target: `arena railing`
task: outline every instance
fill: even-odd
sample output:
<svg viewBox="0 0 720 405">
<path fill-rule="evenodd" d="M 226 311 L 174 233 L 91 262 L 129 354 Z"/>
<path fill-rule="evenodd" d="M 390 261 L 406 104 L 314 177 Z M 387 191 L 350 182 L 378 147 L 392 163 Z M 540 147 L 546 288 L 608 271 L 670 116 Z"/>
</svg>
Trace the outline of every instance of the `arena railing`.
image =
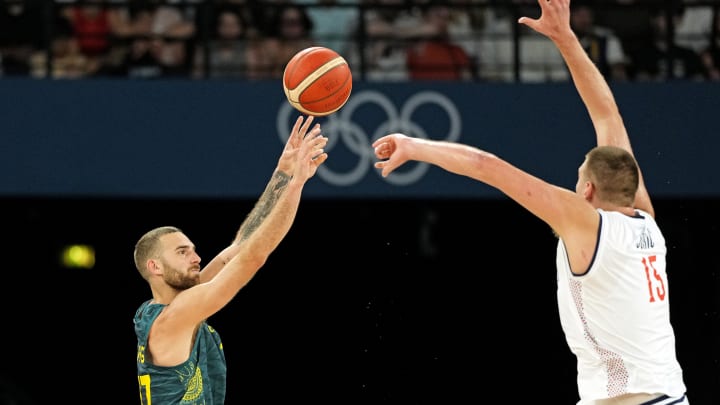
<svg viewBox="0 0 720 405">
<path fill-rule="evenodd" d="M 156 75 L 201 80 L 220 76 L 211 63 L 213 57 L 211 43 L 214 39 L 214 17 L 219 9 L 233 8 L 252 18 L 278 11 L 280 3 L 191 0 L 84 0 L 71 1 L 51 0 L 5 0 L 0 32 L 0 56 L 2 60 L 2 77 L 25 76 L 50 79 L 104 77 L 128 77 L 127 72 L 113 69 L 123 49 L 126 57 L 140 41 L 153 50 L 174 43 L 176 53 L 184 53 L 181 62 L 173 69 L 159 69 Z M 524 60 L 522 42 L 527 34 L 519 24 L 509 23 L 504 30 L 494 30 L 487 26 L 500 21 L 488 19 L 488 14 L 514 22 L 521 15 L 537 12 L 537 1 L 488 1 L 452 2 L 453 13 L 475 24 L 472 29 L 451 38 L 457 43 L 465 46 L 470 58 L 472 75 L 457 80 L 524 82 L 523 71 L 532 63 Z M 314 38 L 316 45 L 337 44 L 347 56 L 357 78 L 361 80 L 412 80 L 406 75 L 393 75 L 393 65 L 386 69 L 387 76 L 375 74 L 376 63 L 370 50 L 381 41 L 391 41 L 411 48 L 419 40 L 396 30 L 389 35 L 368 36 L 367 23 L 369 16 L 380 11 L 387 14 L 398 13 L 421 20 L 424 2 L 407 1 L 397 5 L 358 0 L 358 2 L 337 2 L 334 9 L 350 11 L 355 15 L 353 31 L 319 33 Z M 72 46 L 63 41 L 75 35 L 61 17 L 66 10 L 82 6 L 91 6 L 113 11 L 114 18 L 124 14 L 126 26 L 111 34 L 101 34 L 101 40 L 107 41 L 110 51 L 84 62 L 67 54 Z M 665 46 L 669 47 L 680 39 L 674 31 L 673 18 L 675 11 L 705 8 L 712 13 L 712 22 L 708 28 L 708 50 L 717 54 L 720 43 L 719 24 L 720 0 L 691 1 L 663 0 L 637 0 L 630 2 L 599 2 L 575 0 L 575 4 L 583 3 L 620 15 L 656 10 L 663 13 L 668 29 L 664 36 Z M 141 13 L 164 6 L 177 13 L 165 13 L 165 22 L 177 18 L 185 19 L 193 28 L 181 34 L 148 30 L 145 34 L 136 34 L 128 25 L 140 24 Z M 249 57 L 236 65 L 232 76 L 239 79 L 273 78 L 272 66 L 254 65 Z M 244 38 L 246 47 L 258 46 L 257 41 L 273 33 L 267 22 L 256 21 L 256 36 Z M 480 43 L 502 45 L 504 58 L 483 54 Z M 661 80 L 673 80 L 678 78 L 671 58 L 666 58 Z M 294 2 L 308 12 L 326 8 L 316 2 Z M 84 38 L 89 44 L 92 38 L 92 24 L 86 20 L 89 29 Z M 163 48 L 158 58 L 170 58 L 173 51 Z M 76 64 L 88 63 L 87 73 Z M 28 15 L 16 19 L 18 10 Z M 155 21 L 157 27 L 164 21 Z M 148 77 L 155 77 L 147 70 Z"/>
</svg>

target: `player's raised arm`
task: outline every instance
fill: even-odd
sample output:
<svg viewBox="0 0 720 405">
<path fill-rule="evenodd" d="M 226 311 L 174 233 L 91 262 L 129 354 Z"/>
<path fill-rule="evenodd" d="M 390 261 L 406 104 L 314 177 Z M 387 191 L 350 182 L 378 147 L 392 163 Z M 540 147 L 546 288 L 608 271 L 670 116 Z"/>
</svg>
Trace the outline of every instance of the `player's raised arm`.
<svg viewBox="0 0 720 405">
<path fill-rule="evenodd" d="M 190 239 L 176 227 L 165 227 L 154 230 L 143 236 L 136 247 L 135 257 L 138 268 L 143 276 L 150 284 L 153 294 L 150 304 L 165 305 L 151 324 L 145 353 L 151 356 L 154 364 L 164 366 L 176 365 L 186 360 L 199 325 L 222 308 L 249 282 L 286 235 L 294 221 L 305 183 L 315 174 L 317 169 L 327 158 L 324 148 L 328 139 L 322 135 L 319 125 L 309 130 L 309 117 L 303 126 L 300 118 L 295 126 L 270 183 L 256 206 L 240 228 L 234 242 L 212 261 L 204 271 L 200 273 L 200 260 Z M 203 281 L 201 276 L 206 270 L 212 276 Z"/>
<path fill-rule="evenodd" d="M 295 140 L 297 147 L 291 147 L 282 152 L 294 156 L 293 163 L 276 171 L 268 189 L 263 193 L 264 199 L 259 201 L 251 214 L 238 231 L 237 243 L 232 244 L 231 251 L 235 253 L 212 280 L 180 293 L 167 309 L 182 311 L 184 322 L 198 322 L 208 317 L 226 305 L 241 288 L 246 285 L 264 263 L 290 229 L 295 217 L 306 181 L 314 175 L 318 166 L 326 160 L 327 156 L 323 149 L 327 142 L 327 138 L 321 135 L 320 127 L 316 126 L 306 134 L 301 130 L 294 134 Z M 293 170 L 288 174 L 283 170 Z M 281 160 L 280 166 L 286 163 Z"/>
<path fill-rule="evenodd" d="M 452 173 L 468 177 L 482 182 L 498 189 L 556 230 L 561 232 L 566 229 L 570 229 L 574 232 L 581 228 L 588 231 L 574 239 L 588 239 L 591 244 L 597 228 L 597 215 L 591 205 L 584 201 L 582 197 L 572 191 L 550 184 L 539 178 L 516 167 L 506 161 L 491 153 L 472 146 L 453 142 L 439 141 L 407 136 L 398 132 L 381 137 L 373 143 L 375 155 L 380 160 L 374 164 L 386 176 L 408 161 L 418 161 L 432 164 Z"/>
<path fill-rule="evenodd" d="M 296 164 L 296 160 L 305 135 L 311 135 L 310 129 L 315 117 L 309 116 L 305 119 L 301 116 L 296 120 L 273 173 L 262 194 L 239 228 L 232 243 L 206 265 L 201 272 L 201 282 L 209 281 L 236 255 L 243 240 L 247 239 L 251 233 L 255 231 L 258 225 L 265 217 L 277 197 L 278 190 L 293 174 Z M 315 159 L 316 164 L 320 164 L 322 161 Z M 315 124 L 315 129 L 319 130 L 319 124 Z M 322 159 L 326 159 L 326 153 Z"/>
<path fill-rule="evenodd" d="M 518 22 L 527 26 L 551 39 L 560 52 L 566 63 L 576 88 L 588 112 L 596 132 L 597 144 L 602 145 L 618 146 L 633 153 L 627 131 L 614 96 L 606 80 L 583 48 L 570 26 L 570 0 L 538 0 L 541 10 L 541 16 L 537 19 L 526 17 L 519 18 Z M 654 215 L 654 210 L 641 173 L 635 200 L 635 207 Z"/>
</svg>

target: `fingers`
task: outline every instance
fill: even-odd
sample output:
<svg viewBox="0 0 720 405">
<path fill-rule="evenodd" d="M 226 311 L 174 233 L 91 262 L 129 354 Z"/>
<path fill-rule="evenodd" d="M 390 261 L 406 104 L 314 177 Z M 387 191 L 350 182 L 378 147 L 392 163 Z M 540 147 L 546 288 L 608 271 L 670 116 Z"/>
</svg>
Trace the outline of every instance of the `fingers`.
<svg viewBox="0 0 720 405">
<path fill-rule="evenodd" d="M 386 177 L 407 160 L 405 156 L 406 152 L 402 151 L 402 144 L 405 144 L 407 136 L 401 133 L 394 133 L 383 136 L 372 143 L 375 155 L 380 161 L 375 163 L 374 167 L 381 170 L 381 176 Z"/>
<path fill-rule="evenodd" d="M 518 23 L 525 25 L 537 31 L 537 27 L 545 9 L 550 3 L 550 0 L 536 0 L 541 9 L 541 15 L 539 19 L 535 19 L 523 16 L 518 19 Z"/>
<path fill-rule="evenodd" d="M 304 117 L 300 116 L 296 119 L 295 125 L 294 123 L 290 136 L 291 138 L 299 133 L 300 128 L 303 122 L 303 118 Z"/>
<path fill-rule="evenodd" d="M 381 137 L 374 142 L 372 144 L 374 151 L 375 156 L 379 159 L 386 159 L 390 157 L 394 149 L 394 145 L 395 139 L 393 136 L 395 134 L 392 134 Z"/>
<path fill-rule="evenodd" d="M 299 116 L 296 120 L 293 126 L 289 139 L 289 143 L 296 145 L 298 140 L 304 138 L 307 133 L 314 118 L 313 116 L 308 116 L 305 121 L 303 116 Z M 316 124 L 317 127 L 320 124 Z"/>
<path fill-rule="evenodd" d="M 318 124 L 303 138 L 298 157 L 298 164 L 295 170 L 295 175 L 301 179 L 306 180 L 313 176 L 319 166 L 327 160 L 328 154 L 323 150 L 328 141 L 328 138 L 320 134 L 320 129 Z"/>
<path fill-rule="evenodd" d="M 389 159 L 391 158 L 393 150 L 393 138 L 391 135 L 387 135 L 378 139 L 374 142 L 372 144 L 376 158 L 383 160 L 375 163 L 374 167 L 381 170 L 382 177 L 387 177 L 393 170 Z"/>
<path fill-rule="evenodd" d="M 322 135 L 320 124 L 316 124 L 311 131 L 304 136 L 302 140 L 303 143 L 302 146 L 306 150 L 310 150 L 323 147 L 327 144 L 328 138 Z"/>
<path fill-rule="evenodd" d="M 323 152 L 323 153 L 320 154 L 314 157 L 313 156 L 312 162 L 316 167 L 320 165 L 326 161 L 328 157 L 328 154 Z"/>
<path fill-rule="evenodd" d="M 372 143 L 372 147 L 375 148 L 380 145 L 388 142 L 389 138 L 390 140 L 393 134 L 388 134 L 390 135 L 386 135 L 379 138 Z"/>
<path fill-rule="evenodd" d="M 303 152 L 304 158 L 308 158 L 308 157 L 313 159 L 324 152 L 324 148 L 328 142 L 328 138 L 320 134 L 320 129 L 319 125 L 315 125 L 317 126 L 304 138 L 303 143 Z"/>
<path fill-rule="evenodd" d="M 312 123 L 314 119 L 314 117 L 312 116 L 307 116 L 307 117 L 304 124 L 302 126 L 301 131 L 301 135 L 304 136 L 307 134 L 308 129 Z M 298 118 L 302 120 L 302 116 Z"/>
<path fill-rule="evenodd" d="M 386 143 L 381 143 L 381 144 L 374 146 L 374 152 L 376 157 L 380 159 L 385 159 L 389 157 L 390 155 L 390 146 Z"/>
<path fill-rule="evenodd" d="M 381 169 L 381 173 L 382 177 L 387 177 L 394 169 L 394 167 L 390 165 L 390 161 L 384 161 L 380 162 L 376 162 L 374 165 L 375 168 L 380 169 Z"/>
<path fill-rule="evenodd" d="M 527 17 L 521 17 L 518 19 L 518 23 L 522 24 L 534 29 L 535 25 L 536 27 L 537 20 Z M 544 1 L 546 0 L 542 0 L 540 1 Z"/>
</svg>

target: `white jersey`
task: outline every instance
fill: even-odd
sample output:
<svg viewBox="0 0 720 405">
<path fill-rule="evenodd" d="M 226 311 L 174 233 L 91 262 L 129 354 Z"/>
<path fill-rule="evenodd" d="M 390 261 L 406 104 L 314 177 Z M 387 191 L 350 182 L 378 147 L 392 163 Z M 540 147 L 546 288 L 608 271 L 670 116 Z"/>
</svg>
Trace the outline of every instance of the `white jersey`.
<svg viewBox="0 0 720 405">
<path fill-rule="evenodd" d="M 668 280 L 666 272 L 666 242 L 654 219 L 645 212 L 636 209 L 636 216 L 630 217 L 618 212 L 599 210 L 600 222 L 596 252 L 587 271 L 584 275 L 572 275 L 563 241 L 558 242 L 556 261 L 558 289 L 557 294 L 560 320 L 569 348 L 577 358 L 577 382 L 581 402 L 613 397 L 629 393 L 656 393 L 679 397 L 685 393 L 682 370 L 675 356 L 675 337 L 670 321 Z"/>
</svg>

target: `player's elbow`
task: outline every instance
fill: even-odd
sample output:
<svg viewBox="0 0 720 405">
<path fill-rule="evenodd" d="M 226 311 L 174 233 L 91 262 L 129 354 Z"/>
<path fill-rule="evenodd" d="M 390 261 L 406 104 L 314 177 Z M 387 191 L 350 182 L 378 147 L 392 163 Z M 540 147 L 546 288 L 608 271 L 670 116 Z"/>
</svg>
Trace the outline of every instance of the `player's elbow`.
<svg viewBox="0 0 720 405">
<path fill-rule="evenodd" d="M 250 269 L 252 272 L 256 271 L 264 265 L 268 258 L 269 254 L 264 252 L 260 249 L 252 248 L 246 244 L 229 263 L 234 267 L 239 267 L 246 270 Z"/>
<path fill-rule="evenodd" d="M 245 255 L 242 259 L 244 268 L 253 269 L 253 271 L 259 270 L 267 261 L 269 255 L 260 253 L 252 253 Z"/>
<path fill-rule="evenodd" d="M 494 154 L 480 150 L 479 150 L 469 154 L 465 165 L 463 165 L 468 171 L 464 174 L 470 177 L 483 182 L 488 182 L 491 178 L 493 173 L 496 172 L 496 168 L 502 161 Z"/>
</svg>

